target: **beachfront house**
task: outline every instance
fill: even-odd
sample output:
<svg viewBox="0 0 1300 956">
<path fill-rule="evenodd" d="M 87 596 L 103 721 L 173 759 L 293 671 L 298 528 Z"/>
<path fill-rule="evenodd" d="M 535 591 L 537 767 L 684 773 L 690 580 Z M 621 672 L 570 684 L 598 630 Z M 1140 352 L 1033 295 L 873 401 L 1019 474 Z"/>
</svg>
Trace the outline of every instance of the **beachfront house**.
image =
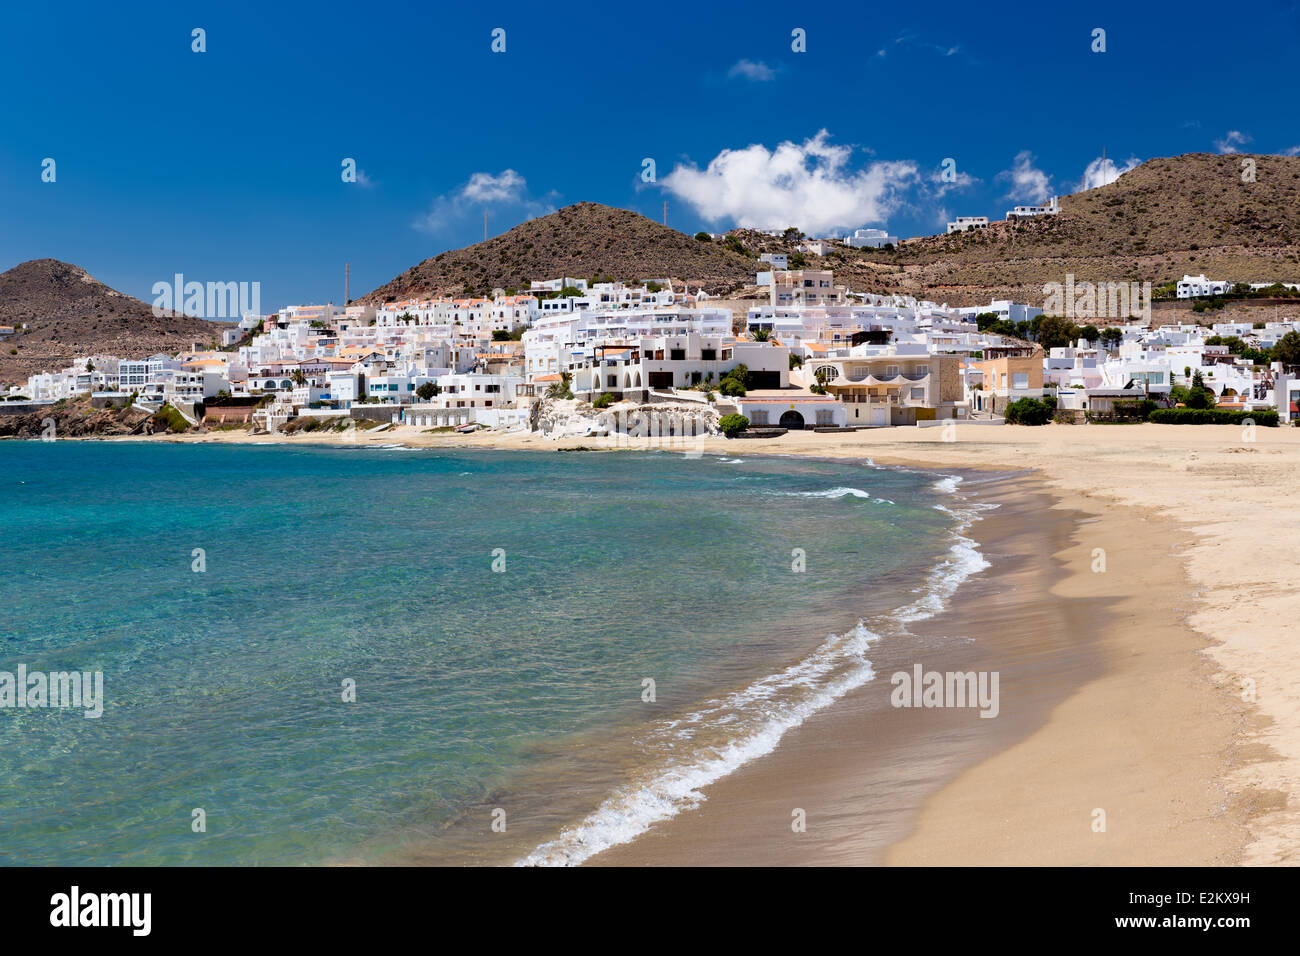
<svg viewBox="0 0 1300 956">
<path fill-rule="evenodd" d="M 960 372 L 960 356 L 928 353 L 920 346 L 901 346 L 884 350 L 846 349 L 830 351 L 807 358 L 800 376 L 809 385 L 818 384 L 845 407 L 845 424 L 866 426 L 914 425 L 922 421 L 966 418 L 967 412 Z"/>
<path fill-rule="evenodd" d="M 970 363 L 971 375 L 967 377 L 968 389 L 967 396 L 972 413 L 993 416 L 1003 414 L 1007 405 L 1022 398 L 1042 399 L 1044 392 L 1044 361 L 1041 353 L 1034 349 L 1010 348 L 998 349 L 990 348 L 985 350 L 985 358 Z"/>
<path fill-rule="evenodd" d="M 777 395 L 769 392 L 751 393 L 734 400 L 740 415 L 745 416 L 753 427 L 780 427 L 792 430 L 808 429 L 819 427 L 843 427 L 852 423 L 845 405 L 832 396 L 792 390 L 788 395 Z"/>
</svg>

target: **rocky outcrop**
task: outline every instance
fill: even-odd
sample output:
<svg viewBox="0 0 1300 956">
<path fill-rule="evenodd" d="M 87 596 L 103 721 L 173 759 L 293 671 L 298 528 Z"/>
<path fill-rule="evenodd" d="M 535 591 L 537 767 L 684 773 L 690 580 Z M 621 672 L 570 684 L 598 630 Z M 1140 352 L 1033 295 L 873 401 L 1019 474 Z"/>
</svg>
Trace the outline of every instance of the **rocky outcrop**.
<svg viewBox="0 0 1300 956">
<path fill-rule="evenodd" d="M 585 402 L 544 398 L 534 405 L 530 417 L 530 430 L 552 439 L 573 438 L 597 438 L 619 440 L 681 438 L 719 434 L 719 413 L 715 407 L 699 403 L 669 402 L 650 404 L 620 402 L 600 410 Z"/>
<path fill-rule="evenodd" d="M 62 437 L 116 436 L 136 434 L 151 434 L 154 430 L 151 416 L 135 407 L 95 409 L 87 398 L 76 402 L 63 402 L 24 414 L 0 415 L 0 438 L 36 439 L 48 436 L 56 439 Z"/>
</svg>

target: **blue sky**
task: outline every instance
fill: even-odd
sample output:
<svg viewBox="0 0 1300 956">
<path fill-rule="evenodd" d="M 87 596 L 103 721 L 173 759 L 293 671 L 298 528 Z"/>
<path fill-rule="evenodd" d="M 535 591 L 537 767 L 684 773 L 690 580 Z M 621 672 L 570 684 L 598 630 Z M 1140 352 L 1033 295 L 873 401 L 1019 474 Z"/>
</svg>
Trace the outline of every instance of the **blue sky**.
<svg viewBox="0 0 1300 956">
<path fill-rule="evenodd" d="M 681 229 L 720 231 L 738 224 L 792 224 L 821 235 L 880 225 L 901 236 L 933 233 L 952 215 L 1003 216 L 1008 206 L 1076 190 L 1103 150 L 1119 164 L 1185 152 L 1283 152 L 1300 146 L 1300 125 L 1293 120 L 1300 5 L 1265 1 L 1237 9 L 1215 4 L 734 3 L 574 4 L 397 4 L 87 3 L 8 5 L 0 32 L 0 270 L 40 256 L 72 261 L 116 288 L 150 301 L 152 285 L 181 271 L 189 281 L 260 281 L 263 311 L 289 303 L 342 299 L 343 263 L 352 262 L 352 295 L 361 295 L 430 255 L 482 239 L 484 210 L 493 234 L 558 207 L 586 199 L 639 211 Z M 956 183 L 937 180 L 944 158 L 955 160 Z M 343 159 L 356 160 L 358 182 L 342 182 Z M 206 30 L 206 53 L 192 52 L 192 29 Z M 505 29 L 505 53 L 491 52 L 493 29 Z M 1094 28 L 1105 29 L 1106 52 L 1092 53 Z M 41 182 L 45 158 L 55 160 L 55 182 Z M 806 52 L 791 50 L 796 27 L 806 33 Z M 655 160 L 655 182 L 642 181 L 646 158 Z"/>
</svg>

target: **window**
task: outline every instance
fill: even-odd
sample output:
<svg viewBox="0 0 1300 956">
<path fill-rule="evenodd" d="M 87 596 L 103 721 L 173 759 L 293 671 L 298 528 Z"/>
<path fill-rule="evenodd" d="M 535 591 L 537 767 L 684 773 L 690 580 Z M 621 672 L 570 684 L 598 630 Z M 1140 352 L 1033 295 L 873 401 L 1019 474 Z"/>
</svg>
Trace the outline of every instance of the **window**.
<svg viewBox="0 0 1300 956">
<path fill-rule="evenodd" d="M 914 387 L 910 389 L 910 398 L 914 401 L 923 401 L 925 397 L 925 389 L 922 387 Z"/>
<path fill-rule="evenodd" d="M 752 412 L 752 424 L 756 425 L 765 426 L 768 424 L 768 412 L 764 409 L 759 409 Z"/>
<path fill-rule="evenodd" d="M 670 360 L 675 361 L 684 361 L 686 357 L 685 350 L 675 348 L 670 350 Z"/>
<path fill-rule="evenodd" d="M 701 349 L 701 359 L 704 361 L 712 361 L 716 360 L 716 349 Z"/>
<path fill-rule="evenodd" d="M 914 366 L 914 373 L 919 376 L 929 375 L 929 370 L 928 365 L 922 364 Z"/>
<path fill-rule="evenodd" d="M 833 424 L 833 413 L 829 410 L 816 410 L 816 425 L 828 426 Z"/>
<path fill-rule="evenodd" d="M 1028 373 L 1013 373 L 1012 378 L 1012 387 L 1016 389 L 1027 389 L 1029 386 L 1029 378 Z"/>
<path fill-rule="evenodd" d="M 899 366 L 895 365 L 886 365 L 883 378 L 890 379 L 896 378 L 899 374 Z"/>
</svg>

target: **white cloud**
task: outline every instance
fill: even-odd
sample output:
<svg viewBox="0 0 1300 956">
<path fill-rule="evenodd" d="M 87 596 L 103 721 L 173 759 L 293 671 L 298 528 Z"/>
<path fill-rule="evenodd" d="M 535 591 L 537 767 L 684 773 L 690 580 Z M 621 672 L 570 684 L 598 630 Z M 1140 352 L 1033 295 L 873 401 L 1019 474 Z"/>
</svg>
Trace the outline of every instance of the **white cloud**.
<svg viewBox="0 0 1300 956">
<path fill-rule="evenodd" d="M 357 168 L 356 173 L 356 183 L 363 188 L 369 189 L 374 187 L 374 181 L 367 173 L 364 169 Z"/>
<path fill-rule="evenodd" d="M 936 199 L 941 199 L 949 192 L 963 190 L 981 182 L 981 180 L 965 172 L 955 172 L 955 179 L 948 181 L 943 180 L 943 168 L 934 171 L 930 176 L 931 190 Z M 941 215 L 947 215 L 946 210 L 941 210 Z"/>
<path fill-rule="evenodd" d="M 461 191 L 461 195 L 464 199 L 476 202 L 490 202 L 519 201 L 526 186 L 526 181 L 523 176 L 512 169 L 507 169 L 495 176 L 485 172 L 474 173 Z"/>
<path fill-rule="evenodd" d="M 1296 156 L 1300 155 L 1300 145 L 1298 145 L 1282 149 L 1279 155 L 1288 156 Z"/>
<path fill-rule="evenodd" d="M 506 169 L 497 174 L 475 172 L 464 185 L 452 193 L 436 198 L 427 212 L 416 219 L 412 226 L 422 231 L 437 234 L 456 232 L 480 217 L 490 206 L 494 215 L 516 223 L 555 211 L 554 201 L 558 196 L 553 192 L 542 198 L 533 197 L 529 192 L 525 178 L 514 169 Z"/>
<path fill-rule="evenodd" d="M 946 45 L 927 41 L 919 38 L 919 35 L 908 31 L 902 31 L 893 38 L 891 44 L 896 47 L 907 50 L 928 50 L 944 57 L 950 57 L 958 54 L 962 51 L 959 45 Z M 877 50 L 876 56 L 885 58 L 888 54 L 887 48 Z"/>
<path fill-rule="evenodd" d="M 1090 162 L 1085 169 L 1079 188 L 1080 192 L 1109 184 L 1117 180 L 1119 176 L 1140 165 L 1140 160 L 1135 157 L 1131 156 L 1122 167 L 1117 167 L 1113 159 L 1099 157 Z"/>
<path fill-rule="evenodd" d="M 1240 131 L 1232 130 L 1227 132 L 1223 138 L 1215 140 L 1215 147 L 1220 154 L 1231 154 L 1239 152 L 1238 146 L 1246 144 L 1252 141 L 1252 137 Z"/>
<path fill-rule="evenodd" d="M 1028 150 L 1022 150 L 1015 158 L 1012 168 L 997 174 L 1000 179 L 1009 179 L 1012 184 L 1011 190 L 1005 195 L 1012 199 L 1025 199 L 1032 203 L 1042 203 L 1052 195 L 1050 176 L 1034 166 L 1035 156 Z"/>
<path fill-rule="evenodd" d="M 752 61 L 748 59 L 741 59 L 731 67 L 727 74 L 729 78 L 741 78 L 757 82 L 765 82 L 773 80 L 776 74 L 774 70 L 765 63 Z"/>
<path fill-rule="evenodd" d="M 882 223 L 899 204 L 899 192 L 917 180 L 917 165 L 909 161 L 876 162 L 855 171 L 848 166 L 852 148 L 828 144 L 829 133 L 824 129 L 801 144 L 786 141 L 771 150 L 757 143 L 741 149 L 724 149 L 702 170 L 692 165 L 679 165 L 660 183 L 710 221 L 727 220 L 746 228 L 776 229 L 795 226 L 813 235 L 859 227 L 866 223 Z"/>
</svg>

